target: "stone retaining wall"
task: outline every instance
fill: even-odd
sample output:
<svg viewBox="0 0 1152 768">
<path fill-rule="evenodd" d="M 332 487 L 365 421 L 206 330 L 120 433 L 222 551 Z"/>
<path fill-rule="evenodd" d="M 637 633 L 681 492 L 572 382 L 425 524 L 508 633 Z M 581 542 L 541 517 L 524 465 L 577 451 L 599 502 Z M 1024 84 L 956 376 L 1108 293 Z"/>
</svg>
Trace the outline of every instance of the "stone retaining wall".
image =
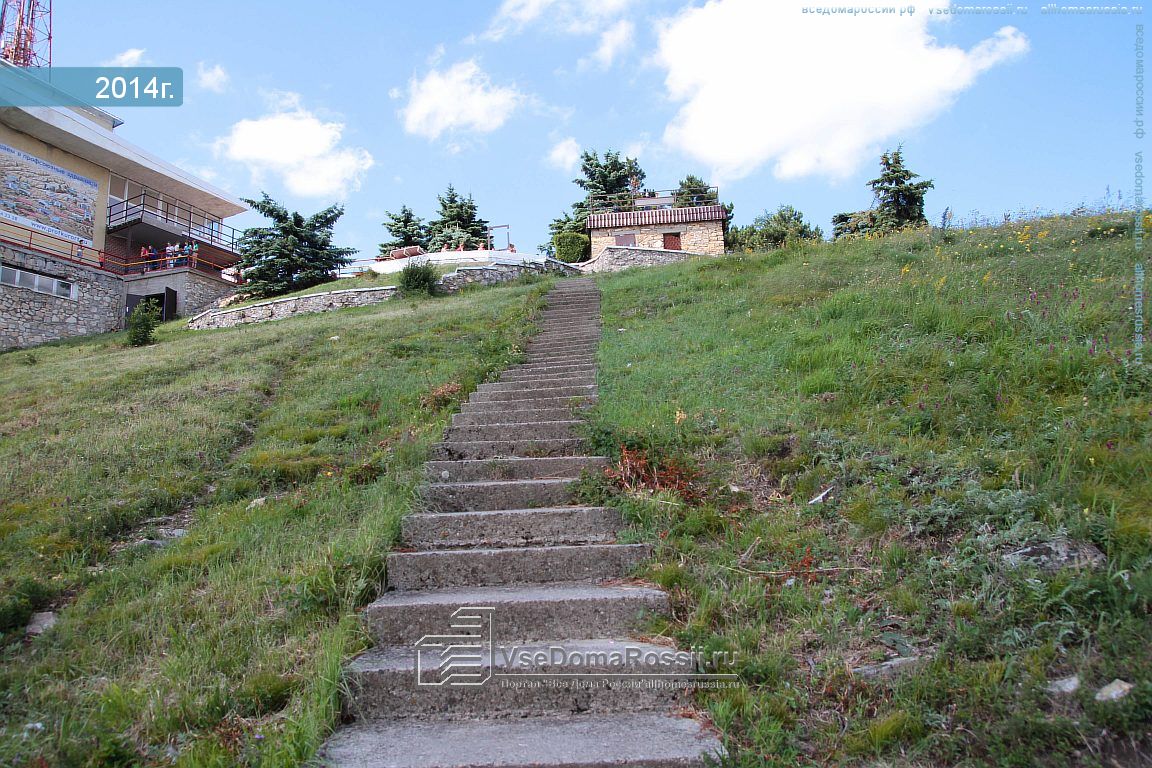
<svg viewBox="0 0 1152 768">
<path fill-rule="evenodd" d="M 635 267 L 648 267 L 670 264 L 706 255 L 692 252 L 625 246 L 610 246 L 605 248 L 595 257 L 578 265 L 579 269 L 584 273 L 612 272 Z"/>
<path fill-rule="evenodd" d="M 375 288 L 357 288 L 271 300 L 242 307 L 209 310 L 194 317 L 188 323 L 189 329 L 198 330 L 230 327 L 242 324 L 272 321 L 298 315 L 377 304 L 393 298 L 398 290 L 395 285 Z M 544 262 L 497 264 L 474 267 L 461 267 L 440 279 L 436 285 L 441 293 L 454 294 L 471 285 L 491 286 L 517 279 L 528 274 L 579 274 L 579 270 L 569 265 L 550 259 Z"/>
<path fill-rule="evenodd" d="M 0 285 L 0 349 L 29 346 L 65 338 L 117 330 L 121 324 L 123 308 L 123 285 L 118 277 L 99 270 L 15 247 L 0 244 L 0 263 L 68 281 L 76 286 L 76 299 L 64 298 L 14 286 Z"/>
</svg>

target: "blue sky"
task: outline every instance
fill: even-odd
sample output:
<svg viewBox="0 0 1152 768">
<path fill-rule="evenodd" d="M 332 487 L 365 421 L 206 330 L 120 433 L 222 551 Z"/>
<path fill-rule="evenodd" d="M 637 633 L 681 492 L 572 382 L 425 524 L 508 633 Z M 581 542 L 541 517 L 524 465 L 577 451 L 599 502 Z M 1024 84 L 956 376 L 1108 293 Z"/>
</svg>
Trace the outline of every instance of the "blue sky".
<svg viewBox="0 0 1152 768">
<path fill-rule="evenodd" d="M 617 149 L 638 157 L 652 188 L 672 187 L 689 172 L 718 183 L 739 224 L 787 202 L 828 231 L 834 212 L 866 208 L 879 152 L 902 142 L 909 166 L 937 183 L 927 200 L 930 220 L 948 206 L 963 216 L 974 209 L 992 215 L 1024 208 L 1066 209 L 1103 199 L 1106 187 L 1130 197 L 1133 185 L 1136 31 L 1143 14 L 1043 14 L 1044 3 L 1025 4 L 1028 13 L 968 15 L 961 3 L 923 2 L 890 5 L 915 13 L 834 15 L 806 12 L 824 8 L 869 8 L 864 4 L 746 0 L 506 0 L 502 2 L 249 2 L 120 0 L 112 13 L 106 4 L 61 0 L 55 4 L 54 65 L 81 66 L 118 62 L 183 67 L 186 99 L 182 108 L 121 108 L 118 134 L 236 194 L 254 198 L 262 190 L 305 214 L 340 201 L 347 210 L 337 229 L 338 241 L 370 257 L 383 237 L 382 212 L 407 204 L 426 219 L 436 214 L 436 195 L 450 183 L 476 197 L 482 217 L 509 226 L 518 249 L 532 251 L 547 238 L 547 223 L 580 196 L 573 183 L 579 149 Z M 252 226 L 261 218 L 247 213 L 232 223 Z"/>
</svg>

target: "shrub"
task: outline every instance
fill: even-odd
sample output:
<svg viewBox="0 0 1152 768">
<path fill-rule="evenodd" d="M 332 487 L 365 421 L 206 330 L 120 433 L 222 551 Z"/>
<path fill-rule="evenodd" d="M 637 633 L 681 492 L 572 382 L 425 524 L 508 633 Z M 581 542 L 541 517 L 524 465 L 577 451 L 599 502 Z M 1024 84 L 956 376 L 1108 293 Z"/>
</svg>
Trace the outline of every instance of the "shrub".
<svg viewBox="0 0 1152 768">
<path fill-rule="evenodd" d="M 401 293 L 405 295 L 421 294 L 434 295 L 439 276 L 435 267 L 426 260 L 410 260 L 400 273 L 399 288 Z"/>
<path fill-rule="evenodd" d="M 571 232 L 561 232 L 554 236 L 555 255 L 558 260 L 570 263 L 584 261 L 590 256 L 591 246 L 590 237 L 581 233 Z"/>
<path fill-rule="evenodd" d="M 143 346 L 153 343 L 155 330 L 160 321 L 160 310 L 154 301 L 146 300 L 136 305 L 128 319 L 128 341 L 131 346 Z"/>
</svg>

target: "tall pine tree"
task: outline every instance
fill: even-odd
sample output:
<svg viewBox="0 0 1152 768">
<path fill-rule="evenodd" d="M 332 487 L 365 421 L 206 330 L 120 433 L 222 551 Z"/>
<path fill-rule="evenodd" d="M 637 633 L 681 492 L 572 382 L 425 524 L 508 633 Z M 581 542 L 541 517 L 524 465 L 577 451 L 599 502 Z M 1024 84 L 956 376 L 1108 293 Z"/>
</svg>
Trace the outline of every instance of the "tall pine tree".
<svg viewBox="0 0 1152 768">
<path fill-rule="evenodd" d="M 602 160 L 596 150 L 585 150 L 581 156 L 581 177 L 572 181 L 586 192 L 585 197 L 571 205 L 572 214 L 563 214 L 551 223 L 550 230 L 553 236 L 561 232 L 584 233 L 589 212 L 589 199 L 594 197 L 598 208 L 629 204 L 632 197 L 640 191 L 646 175 L 635 158 L 622 158 L 618 151 L 606 151 Z"/>
<path fill-rule="evenodd" d="M 428 250 L 435 251 L 444 248 L 455 249 L 463 245 L 463 249 L 475 249 L 488 247 L 488 221 L 479 217 L 476 204 L 472 196 L 462 197 L 450 183 L 444 195 L 438 195 L 439 207 L 439 216 L 428 224 Z"/>
<path fill-rule="evenodd" d="M 271 297 L 306 288 L 336 279 L 339 269 L 349 264 L 356 249 L 336 247 L 332 244 L 333 228 L 344 212 L 342 205 L 333 205 L 309 217 L 288 210 L 264 193 L 260 200 L 244 199 L 252 208 L 272 221 L 271 226 L 249 228 L 244 231 L 239 241 L 241 257 L 238 265 L 245 282 L 242 290 L 245 295 L 262 298 Z"/>
<path fill-rule="evenodd" d="M 917 227 L 928 224 L 924 212 L 924 199 L 927 190 L 935 187 L 932 180 L 913 182 L 919 175 L 905 168 L 902 155 L 902 146 L 893 151 L 884 153 L 881 157 L 881 176 L 867 183 L 876 197 L 875 218 L 877 227 L 884 230 L 895 230 L 910 226 Z"/>
<path fill-rule="evenodd" d="M 379 250 L 381 257 L 386 257 L 394 250 L 411 246 L 418 246 L 427 249 L 428 233 L 427 225 L 407 205 L 403 205 L 397 214 L 385 210 L 385 220 L 383 224 L 393 239 L 379 244 Z"/>
</svg>

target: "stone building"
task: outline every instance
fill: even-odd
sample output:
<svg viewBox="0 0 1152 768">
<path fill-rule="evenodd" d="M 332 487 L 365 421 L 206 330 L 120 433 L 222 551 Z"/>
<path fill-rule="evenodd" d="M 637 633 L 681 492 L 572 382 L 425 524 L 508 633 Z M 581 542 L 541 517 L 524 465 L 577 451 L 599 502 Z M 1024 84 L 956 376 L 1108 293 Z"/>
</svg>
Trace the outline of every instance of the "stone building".
<svg viewBox="0 0 1152 768">
<path fill-rule="evenodd" d="M 724 224 L 727 214 L 723 205 L 698 205 L 700 206 L 639 208 L 635 210 L 605 212 L 589 214 L 588 225 L 591 241 L 591 260 L 596 262 L 607 248 L 633 248 L 646 251 L 667 251 L 687 254 L 716 256 L 724 254 Z"/>
<path fill-rule="evenodd" d="M 120 329 L 132 308 L 145 298 L 157 301 L 165 319 L 194 313 L 235 292 L 238 232 L 223 222 L 247 207 L 227 193 L 121 139 L 114 131 L 123 122 L 100 109 L 86 107 L 0 106 L 0 349 L 23 347 L 63 338 Z M 178 253 L 165 253 L 168 244 L 181 246 Z"/>
</svg>

